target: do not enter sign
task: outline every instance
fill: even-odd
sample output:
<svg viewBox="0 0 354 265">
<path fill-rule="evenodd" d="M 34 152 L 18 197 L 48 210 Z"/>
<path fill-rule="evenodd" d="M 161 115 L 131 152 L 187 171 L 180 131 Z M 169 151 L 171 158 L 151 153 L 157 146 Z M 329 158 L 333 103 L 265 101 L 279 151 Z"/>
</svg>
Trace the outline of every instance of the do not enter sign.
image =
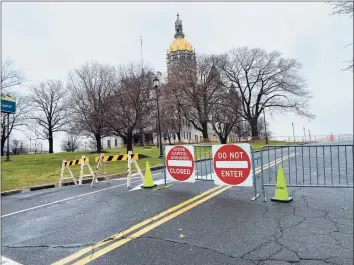
<svg viewBox="0 0 354 265">
<path fill-rule="evenodd" d="M 166 146 L 166 174 L 168 180 L 176 181 L 195 182 L 195 174 L 194 169 L 195 165 L 194 158 L 194 150 L 193 146 Z"/>
<path fill-rule="evenodd" d="M 222 185 L 249 186 L 253 186 L 253 180 L 250 144 L 227 144 L 225 145 L 218 145 L 212 147 L 213 155 L 213 166 L 215 178 L 214 179 L 215 184 Z"/>
</svg>

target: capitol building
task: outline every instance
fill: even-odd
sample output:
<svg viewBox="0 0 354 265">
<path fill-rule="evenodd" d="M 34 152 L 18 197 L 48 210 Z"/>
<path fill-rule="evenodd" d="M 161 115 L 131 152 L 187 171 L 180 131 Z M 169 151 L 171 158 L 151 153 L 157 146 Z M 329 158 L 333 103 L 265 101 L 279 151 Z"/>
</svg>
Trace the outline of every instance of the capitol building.
<svg viewBox="0 0 354 265">
<path fill-rule="evenodd" d="M 166 57 L 168 81 L 173 74 L 175 66 L 182 60 L 190 60 L 193 64 L 196 60 L 195 50 L 189 41 L 185 37 L 183 30 L 182 19 L 181 21 L 178 13 L 175 23 L 175 30 L 174 39 L 168 48 Z M 203 138 L 202 132 L 194 128 L 192 124 L 184 118 L 182 119 L 181 138 L 181 143 L 197 143 L 202 142 Z M 158 137 L 154 124 L 149 132 L 149 129 L 145 129 L 143 133 L 137 129 L 134 139 L 133 145 L 157 145 Z M 125 141 L 120 137 L 112 136 L 110 137 L 106 137 L 102 139 L 102 146 L 104 149 L 122 147 L 125 145 Z M 219 141 L 210 123 L 208 126 L 209 141 Z M 169 139 L 162 134 L 162 140 L 163 144 L 169 144 Z M 178 143 L 178 139 L 176 135 L 172 135 L 171 139 L 171 143 Z"/>
</svg>

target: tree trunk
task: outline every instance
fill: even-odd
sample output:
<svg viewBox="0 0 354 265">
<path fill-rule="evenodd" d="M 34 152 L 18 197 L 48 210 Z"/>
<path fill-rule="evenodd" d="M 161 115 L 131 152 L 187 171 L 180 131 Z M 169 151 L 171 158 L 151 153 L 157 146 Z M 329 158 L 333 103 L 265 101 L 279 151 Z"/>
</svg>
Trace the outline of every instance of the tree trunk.
<svg viewBox="0 0 354 265">
<path fill-rule="evenodd" d="M 256 118 L 254 118 L 250 120 L 251 133 L 252 139 L 253 140 L 259 140 L 260 138 L 258 134 L 258 119 Z"/>
<path fill-rule="evenodd" d="M 6 140 L 5 138 L 1 138 L 1 156 L 4 156 L 4 151 Z"/>
<path fill-rule="evenodd" d="M 223 144 L 227 144 L 227 139 L 223 137 L 220 138 L 220 143 Z"/>
<path fill-rule="evenodd" d="M 169 133 L 167 137 L 168 137 L 169 144 L 172 145 L 171 139 L 171 135 Z"/>
<path fill-rule="evenodd" d="M 143 129 L 140 129 L 140 145 L 143 146 L 144 144 L 144 134 Z"/>
<path fill-rule="evenodd" d="M 50 130 L 48 136 L 49 148 L 49 153 L 53 153 L 53 132 L 51 131 Z"/>
<path fill-rule="evenodd" d="M 127 154 L 128 152 L 128 151 L 132 151 L 133 153 L 133 137 L 132 133 L 129 133 L 127 136 Z"/>
<path fill-rule="evenodd" d="M 97 153 L 100 153 L 102 150 L 101 136 L 100 134 L 96 134 L 95 136 L 96 144 L 96 149 Z"/>
<path fill-rule="evenodd" d="M 180 131 L 176 133 L 177 135 L 178 143 L 182 142 L 181 141 L 181 132 Z"/>
<path fill-rule="evenodd" d="M 205 142 L 209 142 L 208 129 L 208 125 L 207 127 L 208 123 L 207 122 L 203 122 L 202 126 L 203 132 L 202 130 L 203 137 L 203 141 Z"/>
</svg>

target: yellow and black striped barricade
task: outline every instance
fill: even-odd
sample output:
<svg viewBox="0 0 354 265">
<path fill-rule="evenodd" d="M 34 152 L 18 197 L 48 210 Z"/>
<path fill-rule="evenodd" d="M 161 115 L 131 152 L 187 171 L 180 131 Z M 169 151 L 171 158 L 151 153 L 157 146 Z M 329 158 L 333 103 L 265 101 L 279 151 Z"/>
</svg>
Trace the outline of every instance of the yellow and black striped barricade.
<svg viewBox="0 0 354 265">
<path fill-rule="evenodd" d="M 62 185 L 63 180 L 68 179 L 73 179 L 76 186 L 77 182 L 71 169 L 72 166 L 76 165 L 80 165 L 79 185 L 82 185 L 82 181 L 84 177 L 90 177 L 94 180 L 94 173 L 89 163 L 89 158 L 82 155 L 81 159 L 78 159 L 69 161 L 63 160 L 59 182 L 59 187 L 63 186 Z M 87 166 L 89 170 L 90 174 L 85 174 L 87 175 L 83 175 L 84 167 Z M 64 172 L 66 168 L 67 169 L 70 175 L 69 177 L 64 176 Z"/>
<path fill-rule="evenodd" d="M 102 154 L 98 157 L 94 158 L 97 163 L 95 175 L 95 179 L 94 178 L 91 185 L 92 187 L 95 180 L 97 182 L 97 177 L 100 175 L 106 176 L 107 174 L 107 169 L 106 164 L 116 161 L 127 161 L 128 163 L 127 178 L 127 186 L 129 189 L 130 185 L 130 181 L 131 177 L 136 175 L 140 176 L 143 181 L 144 177 L 138 164 L 136 161 L 139 159 L 139 155 L 137 153 L 133 153 L 129 150 L 128 154 L 124 154 L 109 156 L 104 156 L 104 154 Z M 132 174 L 132 170 L 131 165 L 133 163 L 137 171 L 137 172 Z M 104 169 L 104 170 L 103 174 L 99 174 L 99 169 L 102 165 Z"/>
</svg>

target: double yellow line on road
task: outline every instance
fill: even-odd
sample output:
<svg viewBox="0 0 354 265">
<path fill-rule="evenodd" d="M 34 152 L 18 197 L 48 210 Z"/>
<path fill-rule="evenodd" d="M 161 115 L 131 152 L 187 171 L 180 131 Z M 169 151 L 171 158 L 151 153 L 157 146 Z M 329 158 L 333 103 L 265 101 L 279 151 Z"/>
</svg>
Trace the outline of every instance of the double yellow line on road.
<svg viewBox="0 0 354 265">
<path fill-rule="evenodd" d="M 158 226 L 179 215 L 187 211 L 208 200 L 226 190 L 232 187 L 230 186 L 218 186 L 213 188 L 190 199 L 154 216 L 139 223 L 129 228 L 95 244 L 94 246 L 85 248 L 75 253 L 68 257 L 54 263 L 51 265 L 62 265 L 67 264 L 88 253 L 92 252 L 96 249 L 108 244 L 117 239 L 121 238 L 130 233 L 146 225 L 149 225 L 144 228 L 126 238 L 124 238 L 92 254 L 74 263 L 75 264 L 86 264 L 101 256 L 114 249 L 128 242 L 133 239 L 138 237 L 144 234 Z M 159 219 L 160 221 L 154 222 Z M 187 207 L 183 207 L 187 205 Z M 173 212 L 173 214 L 169 214 Z"/>
<path fill-rule="evenodd" d="M 119 247 L 134 239 L 139 237 L 166 222 L 176 217 L 210 199 L 232 187 L 233 186 L 217 186 L 192 198 L 162 212 L 152 217 L 134 225 L 131 227 L 108 238 L 101 241 L 90 247 L 85 248 L 67 257 L 52 264 L 53 265 L 61 265 L 70 264 L 81 265 L 86 264 Z M 264 169 L 274 165 L 290 157 L 288 156 L 264 165 Z M 256 174 L 260 172 L 260 168 L 256 168 Z M 90 254 L 82 258 L 80 258 L 86 254 Z M 128 235 L 133 232 L 136 232 L 130 235 Z"/>
</svg>

